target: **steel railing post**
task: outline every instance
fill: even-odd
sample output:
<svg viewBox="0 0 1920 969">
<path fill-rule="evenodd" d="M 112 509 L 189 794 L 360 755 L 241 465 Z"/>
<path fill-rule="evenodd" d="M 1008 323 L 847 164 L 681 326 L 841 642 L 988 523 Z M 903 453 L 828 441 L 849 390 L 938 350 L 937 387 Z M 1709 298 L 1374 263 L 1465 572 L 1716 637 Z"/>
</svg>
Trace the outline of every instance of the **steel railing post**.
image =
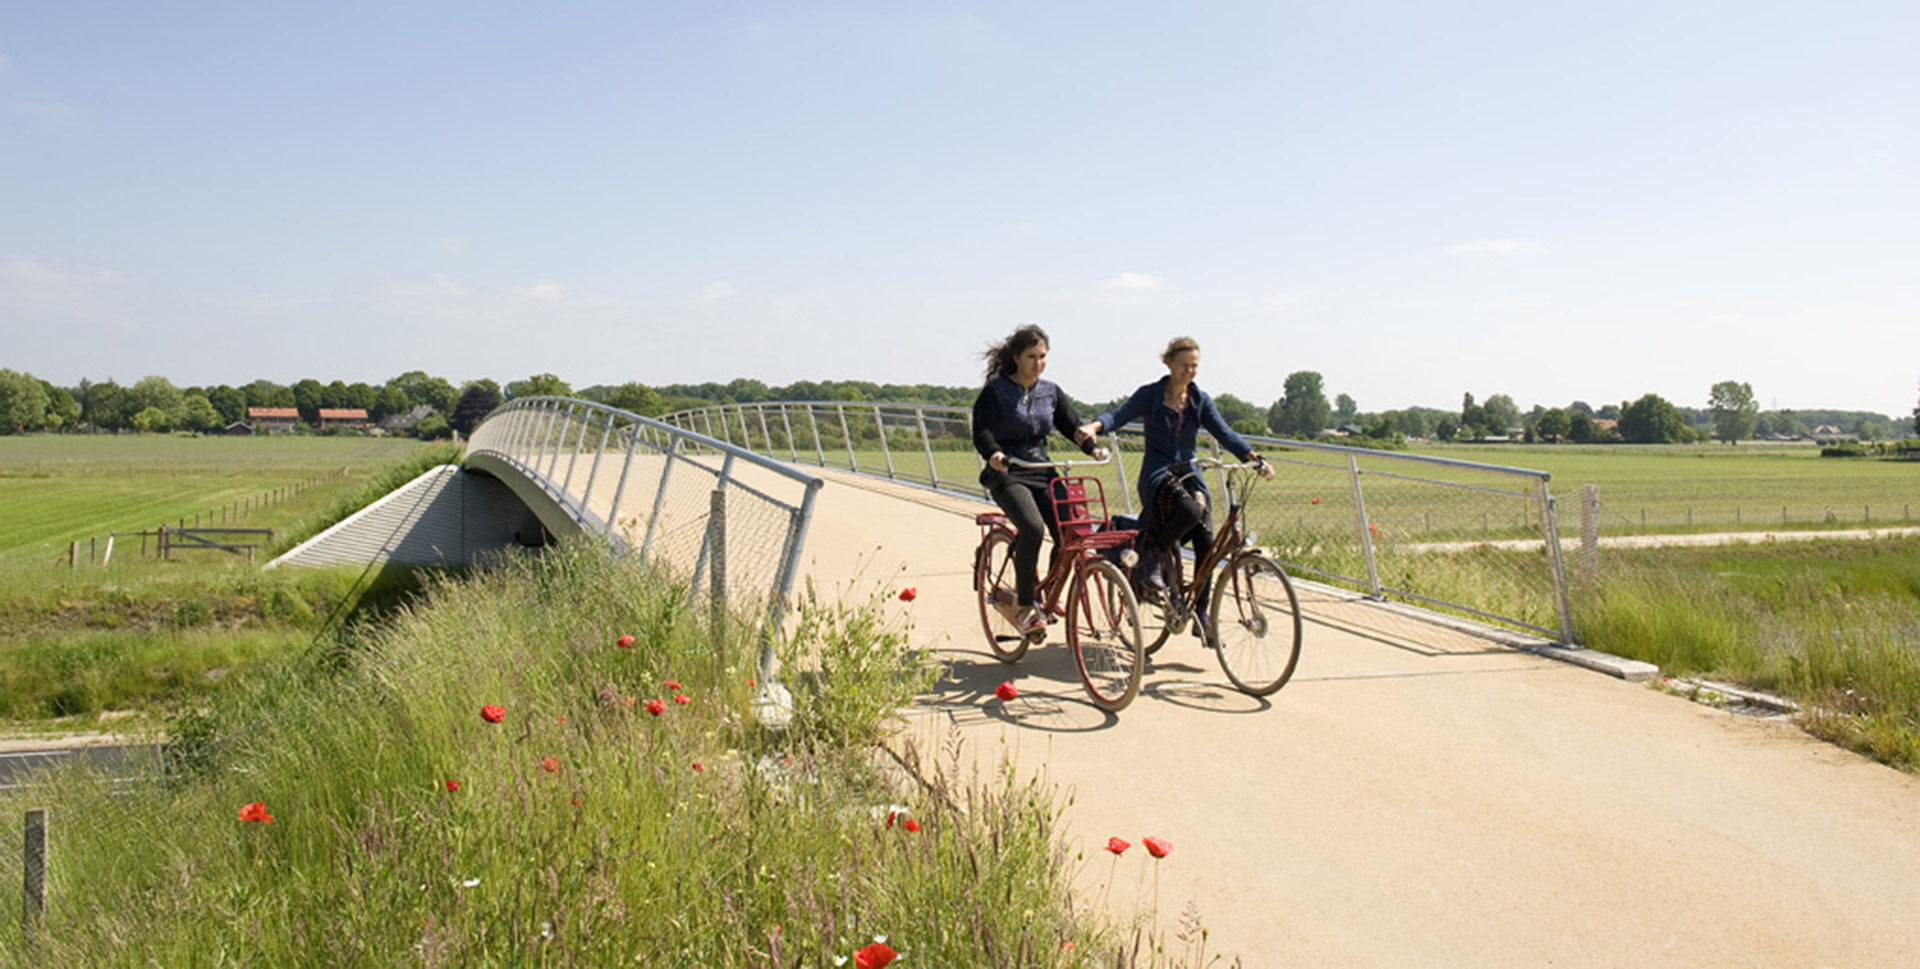
<svg viewBox="0 0 1920 969">
<path fill-rule="evenodd" d="M 849 471 L 858 471 L 858 464 L 855 458 L 851 434 L 847 422 L 844 404 L 837 404 L 836 407 L 839 413 L 839 418 L 843 433 L 843 440 L 846 447 L 849 463 Z"/>
<path fill-rule="evenodd" d="M 1383 598 L 1376 565 L 1375 554 L 1356 457 L 1348 453 L 1347 460 L 1356 512 L 1357 529 L 1365 564 L 1370 597 L 1377 599 Z"/>
<path fill-rule="evenodd" d="M 888 439 L 885 429 L 884 417 L 879 404 L 874 404 L 873 409 L 873 417 L 887 472 L 887 477 L 891 480 L 896 477 Z"/>
<path fill-rule="evenodd" d="M 1551 575 L 1555 593 L 1557 611 L 1563 644 L 1570 646 L 1576 644 L 1569 597 L 1563 569 L 1563 559 L 1555 521 L 1553 499 L 1549 493 L 1547 478 L 1539 481 L 1541 496 L 1540 502 L 1546 542 L 1549 551 Z"/>
<path fill-rule="evenodd" d="M 931 448 L 930 437 L 925 418 L 924 408 L 916 408 L 915 414 L 923 444 L 927 461 L 930 487 L 939 489 L 939 482 L 937 470 Z"/>
</svg>

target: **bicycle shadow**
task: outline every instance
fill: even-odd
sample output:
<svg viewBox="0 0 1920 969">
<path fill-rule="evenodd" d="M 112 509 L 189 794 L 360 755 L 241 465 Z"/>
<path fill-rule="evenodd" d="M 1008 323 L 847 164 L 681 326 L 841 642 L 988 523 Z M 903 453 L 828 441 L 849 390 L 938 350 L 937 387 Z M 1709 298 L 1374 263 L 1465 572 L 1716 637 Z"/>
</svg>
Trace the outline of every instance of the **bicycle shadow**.
<svg viewBox="0 0 1920 969">
<path fill-rule="evenodd" d="M 1071 654 L 1064 643 L 1051 641 L 1034 647 L 1016 664 L 1003 663 L 987 652 L 948 648 L 938 655 L 945 672 L 931 693 L 914 703 L 921 711 L 945 713 L 962 726 L 994 719 L 1012 725 L 1049 732 L 1078 733 L 1108 729 L 1118 724 L 1119 717 L 1090 703 Z M 1019 695 L 1008 702 L 995 695 L 1001 683 L 1011 683 Z"/>
</svg>

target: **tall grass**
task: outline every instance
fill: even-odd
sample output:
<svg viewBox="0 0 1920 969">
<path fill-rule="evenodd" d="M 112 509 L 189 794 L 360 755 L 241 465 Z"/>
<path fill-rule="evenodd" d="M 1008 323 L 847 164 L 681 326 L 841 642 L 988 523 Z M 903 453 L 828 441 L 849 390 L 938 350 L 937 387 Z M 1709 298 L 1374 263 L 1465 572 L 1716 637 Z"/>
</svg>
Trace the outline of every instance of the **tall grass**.
<svg viewBox="0 0 1920 969">
<path fill-rule="evenodd" d="M 171 773 L 159 782 L 109 787 L 73 768 L 31 792 L 6 795 L 13 817 L 27 800 L 53 804 L 53 898 L 36 957 L 24 960 L 19 926 L 0 919 L 0 959 L 44 965 L 578 965 L 819 966 L 847 956 L 879 934 L 919 966 L 1114 964 L 1120 943 L 1070 900 L 1071 863 L 1054 837 L 1052 796 L 1030 785 L 984 786 L 942 771 L 933 793 L 878 768 L 865 739 L 926 680 L 923 666 L 900 660 L 900 629 L 858 609 L 800 624 L 822 638 L 807 651 L 821 661 L 796 680 L 796 724 L 783 734 L 764 730 L 750 711 L 756 671 L 745 643 L 714 656 L 700 617 L 661 576 L 580 545 L 465 579 L 435 582 L 420 601 L 361 631 L 344 664 L 293 666 L 232 691 L 176 734 Z M 240 808 L 258 801 L 273 821 L 242 821 Z M 832 699 L 853 689 L 870 701 L 850 708 Z M 499 724 L 482 719 L 486 703 L 505 709 Z"/>
<path fill-rule="evenodd" d="M 1884 539 L 1710 548 L 1607 550 L 1597 586 L 1575 592 L 1576 621 L 1585 645 L 1658 664 L 1670 673 L 1707 676 L 1778 692 L 1804 705 L 1809 730 L 1908 771 L 1920 768 L 1920 539 Z"/>
</svg>

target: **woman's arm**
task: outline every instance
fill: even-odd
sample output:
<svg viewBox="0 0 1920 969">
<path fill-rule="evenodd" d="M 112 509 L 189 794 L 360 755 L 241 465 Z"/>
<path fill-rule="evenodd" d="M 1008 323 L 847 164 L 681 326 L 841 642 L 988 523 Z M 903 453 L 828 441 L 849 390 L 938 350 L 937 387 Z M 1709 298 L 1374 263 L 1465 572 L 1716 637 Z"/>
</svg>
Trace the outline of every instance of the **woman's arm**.
<svg viewBox="0 0 1920 969">
<path fill-rule="evenodd" d="M 1074 441 L 1085 454 L 1093 456 L 1098 443 L 1092 432 L 1088 431 L 1080 422 L 1071 401 L 1063 390 L 1059 390 L 1056 384 L 1056 399 L 1053 421 L 1054 427 L 1064 436 Z"/>
<path fill-rule="evenodd" d="M 972 418 L 972 425 L 974 444 L 981 457 L 991 463 L 994 457 L 1003 453 L 992 430 L 992 425 L 998 414 L 998 399 L 989 386 L 983 387 L 974 404 Z"/>
<path fill-rule="evenodd" d="M 1111 433 L 1120 429 L 1148 412 L 1154 400 L 1160 393 L 1161 382 L 1157 381 L 1139 387 L 1119 408 L 1101 415 L 1091 423 L 1099 426 L 1095 433 Z"/>
<path fill-rule="evenodd" d="M 1202 393 L 1196 396 L 1196 405 L 1199 412 L 1200 423 L 1224 446 L 1241 461 L 1250 461 L 1255 455 L 1253 449 L 1244 438 L 1227 423 L 1214 404 L 1210 396 Z"/>
</svg>

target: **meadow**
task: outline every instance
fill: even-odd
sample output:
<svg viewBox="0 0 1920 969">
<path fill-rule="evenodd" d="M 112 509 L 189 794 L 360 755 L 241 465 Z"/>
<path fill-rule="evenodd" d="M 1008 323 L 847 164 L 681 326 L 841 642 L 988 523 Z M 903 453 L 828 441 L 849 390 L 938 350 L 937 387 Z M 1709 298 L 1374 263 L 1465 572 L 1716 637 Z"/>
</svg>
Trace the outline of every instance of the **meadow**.
<svg viewBox="0 0 1920 969">
<path fill-rule="evenodd" d="M 402 441 L 338 438 L 43 437 L 0 438 L 0 490 L 9 512 L 5 547 L 0 549 L 0 716 L 16 732 L 139 727 L 203 702 L 230 680 L 245 680 L 287 659 L 325 648 L 328 630 L 355 615 L 356 608 L 382 605 L 404 595 L 410 574 L 363 575 L 359 570 L 260 570 L 266 560 L 433 465 L 457 459 L 457 448 Z M 157 515 L 191 518 L 223 504 L 241 527 L 275 528 L 254 562 L 222 552 L 195 549 L 164 560 L 140 555 L 139 539 L 122 539 L 109 563 L 89 558 L 90 546 L 104 553 L 106 532 L 155 527 Z M 97 529 L 98 544 L 82 541 L 77 563 L 58 562 L 68 545 Z"/>
<path fill-rule="evenodd" d="M 873 744 L 890 712 L 930 686 L 934 671 L 905 647 L 906 604 L 891 600 L 805 613 L 808 641 L 787 657 L 794 718 L 782 732 L 764 729 L 753 713 L 753 647 L 736 634 L 721 655 L 674 583 L 587 544 L 511 560 L 491 572 L 434 583 L 416 603 L 355 635 L 342 663 L 288 663 L 269 677 L 226 691 L 174 733 L 164 777 L 111 785 L 73 765 L 33 789 L 0 793 L 9 817 L 32 805 L 52 805 L 50 903 L 29 956 L 21 920 L 0 920 L 0 962 L 24 965 L 660 965 L 721 967 L 884 964 L 878 953 L 901 953 L 907 966 L 1211 966 L 1199 934 L 1190 940 L 1097 919 L 1069 890 L 1082 858 L 1055 835 L 1055 795 L 1007 777 L 974 777 L 941 751 L 921 751 L 929 787 L 889 768 Z M 1115 878 L 1133 878 L 1158 861 L 1141 850 L 1111 860 Z M 17 838 L 0 855 L 17 874 Z"/>
</svg>

